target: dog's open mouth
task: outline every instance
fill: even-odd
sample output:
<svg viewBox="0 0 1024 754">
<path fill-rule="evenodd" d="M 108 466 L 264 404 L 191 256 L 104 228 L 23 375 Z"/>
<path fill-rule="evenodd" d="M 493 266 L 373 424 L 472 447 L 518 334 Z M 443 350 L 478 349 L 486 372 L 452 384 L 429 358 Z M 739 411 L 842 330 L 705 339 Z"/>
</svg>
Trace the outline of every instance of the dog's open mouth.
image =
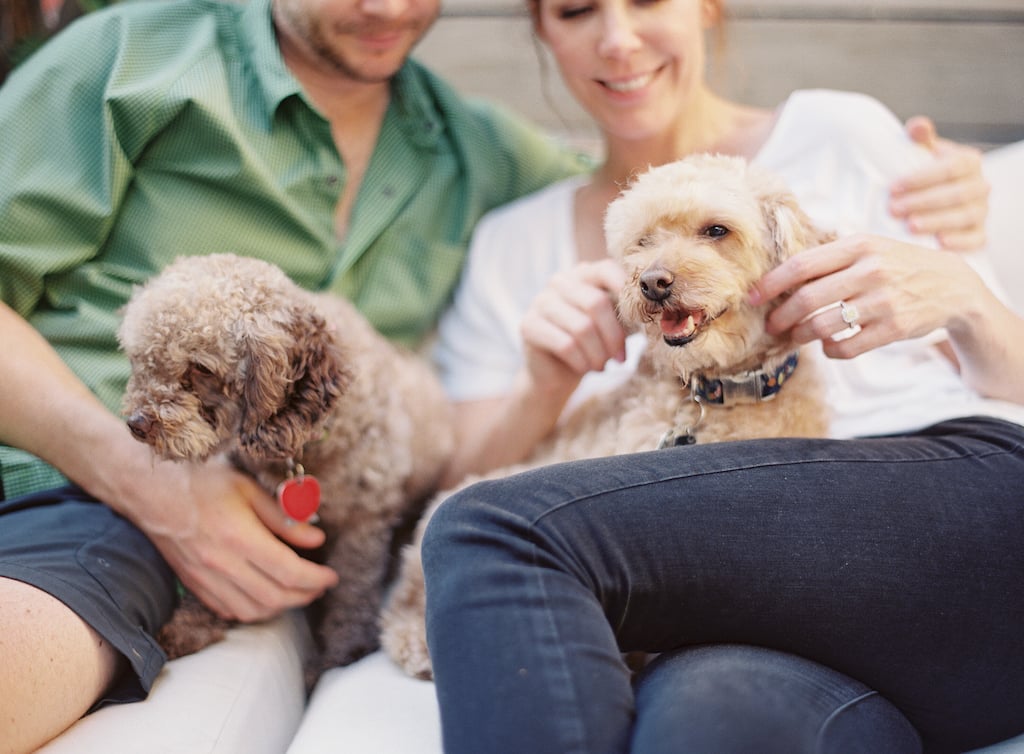
<svg viewBox="0 0 1024 754">
<path fill-rule="evenodd" d="M 716 318 L 707 314 L 704 310 L 676 310 L 664 309 L 660 319 L 660 325 L 665 343 L 671 346 L 684 346 L 691 342 L 706 326 Z"/>
</svg>

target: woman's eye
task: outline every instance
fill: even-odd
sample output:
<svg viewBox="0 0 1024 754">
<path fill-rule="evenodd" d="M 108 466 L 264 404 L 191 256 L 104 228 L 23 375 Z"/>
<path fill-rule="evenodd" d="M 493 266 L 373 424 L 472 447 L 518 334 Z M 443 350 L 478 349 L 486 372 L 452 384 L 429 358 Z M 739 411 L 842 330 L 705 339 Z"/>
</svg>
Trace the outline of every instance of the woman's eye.
<svg viewBox="0 0 1024 754">
<path fill-rule="evenodd" d="M 703 230 L 703 235 L 712 238 L 720 238 L 729 234 L 729 229 L 722 225 L 715 224 L 709 226 Z"/>
<path fill-rule="evenodd" d="M 558 9 L 557 16 L 560 20 L 570 20 L 584 16 L 592 7 L 589 5 L 567 5 Z"/>
</svg>

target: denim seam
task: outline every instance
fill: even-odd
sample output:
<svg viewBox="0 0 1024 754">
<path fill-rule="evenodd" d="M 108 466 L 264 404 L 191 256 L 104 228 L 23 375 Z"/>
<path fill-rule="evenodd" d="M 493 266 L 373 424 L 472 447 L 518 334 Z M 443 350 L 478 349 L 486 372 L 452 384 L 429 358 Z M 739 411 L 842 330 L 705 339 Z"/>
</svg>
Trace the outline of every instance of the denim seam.
<svg viewBox="0 0 1024 754">
<path fill-rule="evenodd" d="M 770 462 L 746 465 L 736 465 L 726 469 L 718 469 L 709 471 L 691 470 L 640 483 L 622 485 L 595 491 L 563 502 L 540 513 L 530 521 L 531 526 L 540 524 L 543 519 L 569 506 L 612 493 L 654 485 L 659 485 L 669 481 L 768 468 L 784 468 L 824 462 L 856 464 L 896 463 L 905 464 L 927 464 L 939 462 L 943 463 L 971 458 L 981 459 L 999 455 L 1016 455 L 1018 449 L 999 448 L 982 453 L 965 453 L 934 458 L 897 460 L 880 458 L 872 459 L 827 459 L 819 458 Z M 670 451 L 653 451 L 657 452 L 672 452 Z"/>
<path fill-rule="evenodd" d="M 868 698 L 879 695 L 877 691 L 870 690 L 850 700 L 834 709 L 821 725 L 816 738 L 815 747 L 816 752 L 822 751 L 822 746 L 824 742 L 824 737 L 829 727 L 843 712 Z"/>
</svg>

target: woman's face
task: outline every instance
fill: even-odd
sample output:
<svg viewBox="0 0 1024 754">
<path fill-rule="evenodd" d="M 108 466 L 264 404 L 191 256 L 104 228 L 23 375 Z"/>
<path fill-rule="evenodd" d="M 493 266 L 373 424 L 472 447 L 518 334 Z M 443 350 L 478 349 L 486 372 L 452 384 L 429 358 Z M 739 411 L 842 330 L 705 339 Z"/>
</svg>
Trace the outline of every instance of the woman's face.
<svg viewBox="0 0 1024 754">
<path fill-rule="evenodd" d="M 604 131 L 619 137 L 635 139 L 655 136 L 672 127 L 685 110 L 690 98 L 703 84 L 705 61 L 704 30 L 713 23 L 715 3 L 708 0 L 536 0 L 535 21 L 538 34 L 551 50 L 568 88 Z"/>
</svg>

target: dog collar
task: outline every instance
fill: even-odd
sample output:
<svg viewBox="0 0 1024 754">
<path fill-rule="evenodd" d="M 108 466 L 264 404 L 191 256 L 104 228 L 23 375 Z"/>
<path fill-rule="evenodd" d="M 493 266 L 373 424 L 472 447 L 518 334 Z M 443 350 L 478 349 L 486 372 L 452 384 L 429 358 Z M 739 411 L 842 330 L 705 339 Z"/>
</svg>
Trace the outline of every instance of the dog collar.
<svg viewBox="0 0 1024 754">
<path fill-rule="evenodd" d="M 793 352 L 775 370 L 767 370 L 763 367 L 733 375 L 716 378 L 710 378 L 694 374 L 690 384 L 693 400 L 702 404 L 723 406 L 738 403 L 757 403 L 773 399 L 798 366 L 798 352 Z"/>
<path fill-rule="evenodd" d="M 705 405 L 724 406 L 737 403 L 750 402 L 756 403 L 771 400 L 780 391 L 783 384 L 794 372 L 798 363 L 798 353 L 793 351 L 778 368 L 769 371 L 763 367 L 727 377 L 709 379 L 700 375 L 692 375 L 690 383 L 691 400 L 699 407 L 699 414 L 695 422 L 683 426 L 679 421 L 663 435 L 656 448 L 661 449 L 672 446 L 691 445 L 697 443 L 697 431 L 705 417 Z"/>
</svg>

